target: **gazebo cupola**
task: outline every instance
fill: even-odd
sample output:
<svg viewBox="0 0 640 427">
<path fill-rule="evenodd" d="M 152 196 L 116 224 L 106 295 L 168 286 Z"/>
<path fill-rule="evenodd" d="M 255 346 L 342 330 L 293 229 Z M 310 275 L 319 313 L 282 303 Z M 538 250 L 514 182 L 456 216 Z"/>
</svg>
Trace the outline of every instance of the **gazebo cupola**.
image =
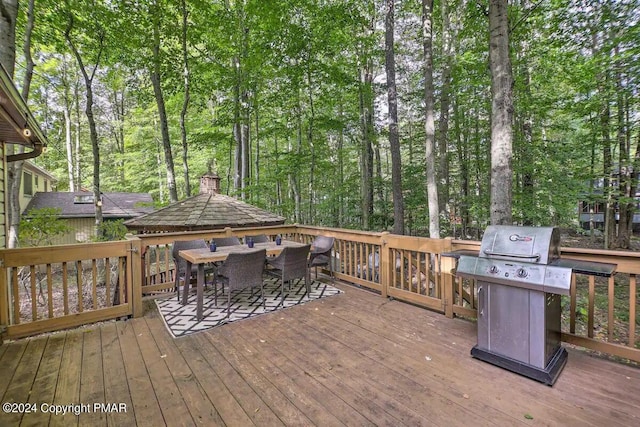
<svg viewBox="0 0 640 427">
<path fill-rule="evenodd" d="M 200 194 L 209 194 L 213 195 L 220 194 L 220 177 L 216 174 L 211 172 L 204 175 L 200 178 Z"/>
</svg>

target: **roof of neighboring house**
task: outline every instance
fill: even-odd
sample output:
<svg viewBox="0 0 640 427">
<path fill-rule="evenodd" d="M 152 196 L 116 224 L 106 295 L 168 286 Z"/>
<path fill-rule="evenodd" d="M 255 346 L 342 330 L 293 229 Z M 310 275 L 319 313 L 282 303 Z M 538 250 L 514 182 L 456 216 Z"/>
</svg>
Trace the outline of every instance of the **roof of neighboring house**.
<svg viewBox="0 0 640 427">
<path fill-rule="evenodd" d="M 52 173 L 43 168 L 28 160 L 24 162 L 23 166 L 23 170 L 29 170 L 47 178 L 51 181 L 53 182 L 57 182 L 58 180 Z"/>
<path fill-rule="evenodd" d="M 15 87 L 11 78 L 5 69 L 0 64 L 0 143 L 7 143 L 25 145 L 33 150 L 25 153 L 11 155 L 7 156 L 7 161 L 22 160 L 40 155 L 47 141 L 39 126 L 29 111 L 24 101 Z"/>
<path fill-rule="evenodd" d="M 49 207 L 54 208 L 59 208 L 61 212 L 60 218 L 78 218 L 93 217 L 95 214 L 93 199 L 93 193 L 87 192 L 37 192 L 32 199 L 25 210 L 25 216 L 32 209 L 37 209 Z M 102 209 L 103 217 L 107 219 L 125 218 L 124 219 L 134 218 L 154 211 L 153 200 L 150 194 L 146 193 L 132 193 L 118 192 L 108 193 L 102 193 Z"/>
<path fill-rule="evenodd" d="M 242 227 L 280 225 L 284 223 L 285 218 L 254 206 L 229 196 L 218 194 L 201 193 L 201 194 L 188 198 L 156 211 L 124 222 L 129 229 L 142 232 L 179 231 L 189 231 L 215 229 L 219 229 L 227 227 Z"/>
</svg>

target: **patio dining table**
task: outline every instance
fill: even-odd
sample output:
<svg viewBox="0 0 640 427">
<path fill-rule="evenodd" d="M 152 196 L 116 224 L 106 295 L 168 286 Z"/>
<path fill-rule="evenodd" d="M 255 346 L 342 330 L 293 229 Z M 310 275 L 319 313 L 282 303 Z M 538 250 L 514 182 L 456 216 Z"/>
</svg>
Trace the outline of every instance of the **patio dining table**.
<svg viewBox="0 0 640 427">
<path fill-rule="evenodd" d="M 186 271 L 191 271 L 192 265 L 197 265 L 197 286 L 196 290 L 197 302 L 196 316 L 198 321 L 201 321 L 203 317 L 203 304 L 204 272 L 205 264 L 224 261 L 230 253 L 238 253 L 254 251 L 260 249 L 266 249 L 267 256 L 272 256 L 280 254 L 285 247 L 297 247 L 304 246 L 304 243 L 287 240 L 282 240 L 279 246 L 275 242 L 255 243 L 252 249 L 247 244 L 226 246 L 219 247 L 213 252 L 207 248 L 191 249 L 179 251 L 178 255 L 186 261 Z M 188 283 L 183 287 L 182 304 L 187 304 L 188 296 Z"/>
</svg>

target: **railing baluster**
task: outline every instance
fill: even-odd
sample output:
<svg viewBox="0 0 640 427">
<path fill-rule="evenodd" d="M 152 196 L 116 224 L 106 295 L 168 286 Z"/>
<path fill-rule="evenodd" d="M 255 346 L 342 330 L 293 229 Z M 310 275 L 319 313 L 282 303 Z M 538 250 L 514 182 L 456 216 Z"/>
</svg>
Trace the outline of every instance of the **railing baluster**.
<svg viewBox="0 0 640 427">
<path fill-rule="evenodd" d="M 171 254 L 169 250 L 169 246 L 167 245 L 163 245 L 163 248 L 165 256 L 165 264 L 164 281 L 167 282 L 171 281 L 170 278 L 170 262 Z"/>
<path fill-rule="evenodd" d="M 105 303 L 106 307 L 112 306 L 111 295 L 111 262 L 108 256 L 105 260 Z"/>
<path fill-rule="evenodd" d="M 570 333 L 575 334 L 576 322 L 577 297 L 577 280 L 576 275 L 577 274 L 573 273 L 571 278 L 570 291 Z"/>
<path fill-rule="evenodd" d="M 13 321 L 14 324 L 20 324 L 20 319 L 21 315 L 20 310 L 20 306 L 19 283 L 19 278 L 20 268 L 13 268 L 12 283 L 13 308 L 13 314 L 14 312 Z"/>
<path fill-rule="evenodd" d="M 126 279 L 125 272 L 125 265 L 126 259 L 120 256 L 119 261 L 119 287 L 118 285 L 119 293 L 119 305 L 126 303 L 125 294 Z"/>
<path fill-rule="evenodd" d="M 82 265 L 82 261 L 76 261 L 77 285 L 78 290 L 77 299 L 78 312 L 83 312 L 83 278 Z"/>
<path fill-rule="evenodd" d="M 35 265 L 31 265 L 30 268 L 31 301 L 32 311 L 32 321 L 36 321 L 38 317 L 37 312 L 37 304 L 36 281 L 36 274 Z"/>
<path fill-rule="evenodd" d="M 608 280 L 608 320 L 607 324 L 608 328 L 608 341 L 613 343 L 614 339 L 614 329 L 615 323 L 614 318 L 615 296 L 614 289 L 615 283 L 614 278 L 612 275 Z"/>
<path fill-rule="evenodd" d="M 629 283 L 629 331 L 628 346 L 634 348 L 635 348 L 636 338 L 636 302 L 637 288 L 636 275 L 631 273 Z"/>
<path fill-rule="evenodd" d="M 94 310 L 98 308 L 97 285 L 98 278 L 97 271 L 97 260 L 93 258 L 92 263 L 92 293 L 93 307 L 92 307 Z"/>
<path fill-rule="evenodd" d="M 69 314 L 69 301 L 68 296 L 69 298 L 68 287 L 68 271 L 67 262 L 63 262 L 62 265 L 62 270 L 63 292 L 63 300 L 64 314 L 67 315 Z"/>
<path fill-rule="evenodd" d="M 144 268 L 146 281 L 145 285 L 150 285 L 152 281 L 151 268 L 151 255 L 152 249 L 153 248 L 149 247 L 144 258 L 145 265 Z"/>
<path fill-rule="evenodd" d="M 53 287 L 52 268 L 51 264 L 47 264 L 47 287 L 48 309 L 48 318 L 54 318 L 53 303 Z"/>
<path fill-rule="evenodd" d="M 594 326 L 595 304 L 595 276 L 591 275 L 589 278 L 588 301 L 588 325 L 587 330 L 589 338 L 593 338 L 594 334 Z"/>
<path fill-rule="evenodd" d="M 363 263 L 364 251 L 363 244 L 359 242 L 358 245 L 358 253 L 359 251 L 358 260 L 358 266 L 356 269 L 356 276 L 358 271 L 360 271 L 360 277 L 364 277 L 363 273 L 365 268 Z"/>
</svg>

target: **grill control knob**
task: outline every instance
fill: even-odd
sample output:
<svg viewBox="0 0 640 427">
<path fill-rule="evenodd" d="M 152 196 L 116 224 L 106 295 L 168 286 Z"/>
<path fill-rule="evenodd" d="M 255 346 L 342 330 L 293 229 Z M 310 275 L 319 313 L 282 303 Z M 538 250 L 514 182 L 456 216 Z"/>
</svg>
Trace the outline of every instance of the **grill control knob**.
<svg viewBox="0 0 640 427">
<path fill-rule="evenodd" d="M 528 272 L 524 269 L 523 268 L 519 268 L 516 272 L 517 277 L 522 278 L 524 278 L 528 276 Z"/>
<path fill-rule="evenodd" d="M 499 272 L 499 268 L 497 266 L 493 265 L 489 268 L 489 273 L 493 274 L 497 274 Z"/>
</svg>

